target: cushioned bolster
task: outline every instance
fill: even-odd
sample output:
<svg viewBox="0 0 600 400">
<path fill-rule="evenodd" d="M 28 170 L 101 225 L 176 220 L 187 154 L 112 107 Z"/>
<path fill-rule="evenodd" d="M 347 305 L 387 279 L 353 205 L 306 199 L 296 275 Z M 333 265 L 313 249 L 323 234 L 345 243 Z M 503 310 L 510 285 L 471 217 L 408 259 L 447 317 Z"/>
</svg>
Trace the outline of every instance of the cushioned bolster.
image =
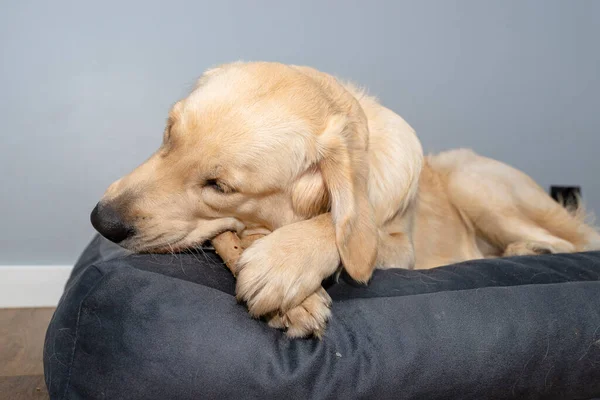
<svg viewBox="0 0 600 400">
<path fill-rule="evenodd" d="M 428 270 L 377 270 L 368 286 L 357 284 L 343 272 L 336 282 L 332 277 L 323 283 L 334 300 L 411 295 L 451 290 L 462 290 L 482 287 L 556 283 L 575 281 L 600 281 L 600 252 L 588 252 L 586 253 L 546 255 L 532 257 L 517 257 L 470 261 Z M 214 251 L 204 250 L 191 253 L 172 255 L 142 255 L 130 254 L 97 235 L 76 264 L 72 279 L 77 276 L 77 272 L 103 261 L 114 260 L 115 266 L 128 265 L 141 270 L 145 270 L 215 288 L 234 296 L 235 290 L 235 280 Z"/>
<path fill-rule="evenodd" d="M 340 284 L 334 285 L 328 290 L 332 297 L 337 300 L 346 299 L 399 296 L 454 290 L 461 290 L 488 287 L 498 287 L 583 281 L 600 281 L 600 252 L 586 252 L 588 253 L 565 254 L 474 260 L 428 270 L 408 270 L 396 269 L 377 271 L 367 287 L 355 283 L 346 274 L 342 274 Z"/>
</svg>

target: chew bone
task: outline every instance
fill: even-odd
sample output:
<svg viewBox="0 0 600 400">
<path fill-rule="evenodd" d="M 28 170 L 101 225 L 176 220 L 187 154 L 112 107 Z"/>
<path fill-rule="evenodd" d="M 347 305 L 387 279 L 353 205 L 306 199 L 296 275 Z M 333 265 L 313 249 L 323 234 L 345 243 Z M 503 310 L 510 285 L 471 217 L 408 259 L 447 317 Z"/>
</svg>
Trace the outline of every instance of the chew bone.
<svg viewBox="0 0 600 400">
<path fill-rule="evenodd" d="M 234 276 L 237 276 L 236 265 L 244 249 L 250 246 L 251 243 L 265 235 L 249 235 L 240 240 L 236 233 L 228 231 L 218 235 L 210 241 L 211 242 L 216 252 L 223 260 Z"/>
</svg>

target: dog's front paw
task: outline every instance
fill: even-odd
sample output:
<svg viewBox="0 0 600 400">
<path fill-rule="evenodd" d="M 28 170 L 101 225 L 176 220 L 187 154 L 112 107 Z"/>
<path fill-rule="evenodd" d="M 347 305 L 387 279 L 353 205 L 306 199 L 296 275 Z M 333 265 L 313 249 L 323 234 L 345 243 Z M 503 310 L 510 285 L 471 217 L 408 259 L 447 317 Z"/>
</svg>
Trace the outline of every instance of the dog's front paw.
<svg viewBox="0 0 600 400">
<path fill-rule="evenodd" d="M 269 320 L 269 326 L 279 329 L 285 329 L 288 337 L 293 338 L 298 338 L 312 336 L 320 339 L 323 335 L 325 331 L 327 323 L 331 315 L 331 299 L 328 293 L 321 287 L 314 293 L 308 297 L 299 305 L 290 309 L 284 313 L 275 313 Z"/>
<path fill-rule="evenodd" d="M 238 272 L 237 279 L 236 293 L 238 300 L 245 301 L 251 314 L 256 317 L 278 310 L 285 311 L 296 306 L 317 289 L 321 283 L 322 279 L 319 275 L 307 272 L 303 265 L 309 261 L 300 253 L 284 246 L 276 245 L 269 235 L 255 242 L 255 243 L 243 253 L 236 268 Z"/>
<path fill-rule="evenodd" d="M 276 311 L 284 313 L 300 304 L 309 296 L 316 292 L 321 285 L 322 280 L 334 273 L 339 264 L 339 256 L 335 243 L 331 246 L 316 235 L 311 235 L 303 229 L 303 223 L 296 223 L 281 228 L 255 242 L 243 252 L 236 267 L 237 275 L 237 282 L 236 293 L 238 300 L 245 301 L 251 314 L 256 317 L 265 315 Z"/>
</svg>

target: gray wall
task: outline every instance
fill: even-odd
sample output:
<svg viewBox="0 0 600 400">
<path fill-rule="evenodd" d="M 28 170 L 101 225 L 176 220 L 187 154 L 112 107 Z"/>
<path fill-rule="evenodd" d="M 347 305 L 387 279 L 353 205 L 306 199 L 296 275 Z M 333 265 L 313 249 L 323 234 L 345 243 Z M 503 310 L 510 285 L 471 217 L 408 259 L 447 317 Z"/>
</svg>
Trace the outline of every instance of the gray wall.
<svg viewBox="0 0 600 400">
<path fill-rule="evenodd" d="M 146 158 L 158 146 L 168 107 L 188 90 L 202 70 L 214 64 L 236 60 L 271 60 L 309 65 L 364 84 L 388 106 L 402 115 L 417 130 L 427 152 L 463 146 L 509 162 L 527 172 L 545 187 L 551 184 L 581 184 L 588 205 L 600 213 L 600 44 L 600 1 L 373 1 L 368 6 L 366 1 L 101 1 L 20 1 L 3 1 L 0 11 L 0 119 L 1 133 L 0 264 L 71 264 L 93 234 L 87 215 L 108 184 Z"/>
</svg>

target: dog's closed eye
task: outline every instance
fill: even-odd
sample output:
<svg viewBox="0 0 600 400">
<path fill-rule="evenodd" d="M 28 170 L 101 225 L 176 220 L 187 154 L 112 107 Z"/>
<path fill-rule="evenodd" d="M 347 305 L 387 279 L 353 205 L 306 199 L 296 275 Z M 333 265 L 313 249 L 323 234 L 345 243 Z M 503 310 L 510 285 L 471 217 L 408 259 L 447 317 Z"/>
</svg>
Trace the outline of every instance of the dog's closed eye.
<svg viewBox="0 0 600 400">
<path fill-rule="evenodd" d="M 221 181 L 217 179 L 209 179 L 205 181 L 204 187 L 211 189 L 219 193 L 226 194 L 235 192 L 236 191 Z"/>
</svg>

